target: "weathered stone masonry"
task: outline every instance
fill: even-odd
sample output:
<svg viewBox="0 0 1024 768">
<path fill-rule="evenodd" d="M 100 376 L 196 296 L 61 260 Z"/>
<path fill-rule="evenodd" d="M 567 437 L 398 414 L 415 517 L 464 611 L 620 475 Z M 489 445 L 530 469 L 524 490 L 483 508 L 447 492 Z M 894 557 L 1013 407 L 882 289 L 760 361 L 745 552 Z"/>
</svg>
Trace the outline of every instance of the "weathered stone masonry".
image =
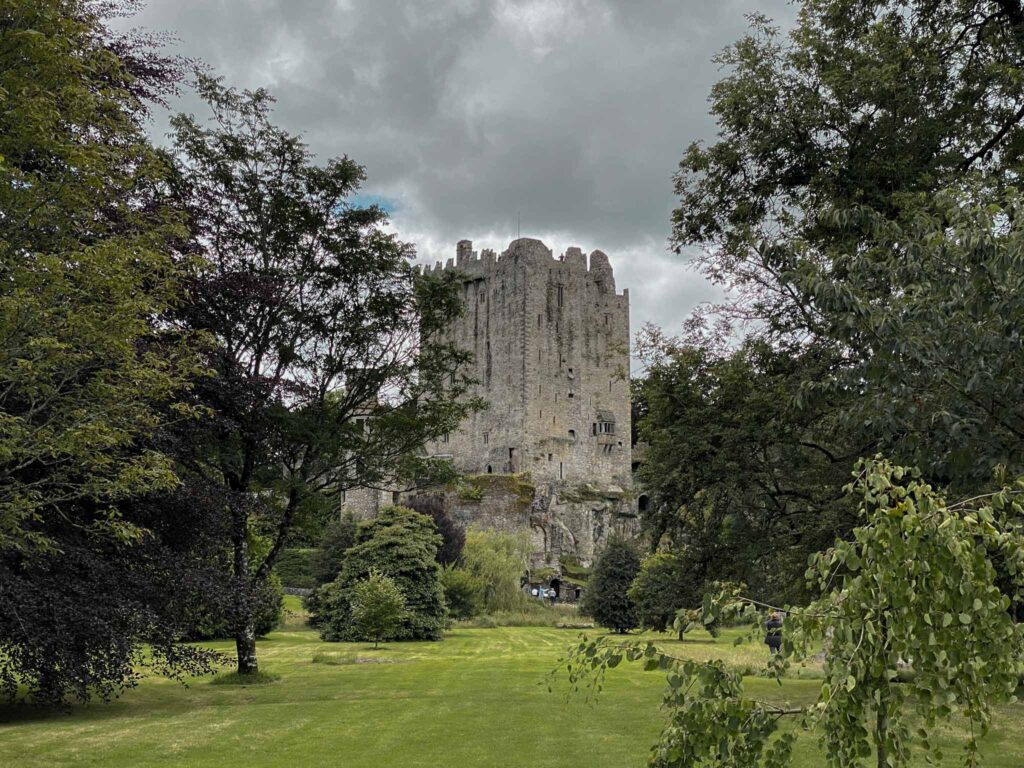
<svg viewBox="0 0 1024 768">
<path fill-rule="evenodd" d="M 450 457 L 458 469 L 471 477 L 482 494 L 446 493 L 447 504 L 461 523 L 508 530 L 529 529 L 534 546 L 533 571 L 558 572 L 568 556 L 586 566 L 612 530 L 634 533 L 638 529 L 631 480 L 628 290 L 617 294 L 612 268 L 606 255 L 596 250 L 587 258 L 579 248 L 570 248 L 558 259 L 539 239 L 515 239 L 500 256 L 488 249 L 475 254 L 469 241 L 458 242 L 456 257 L 425 271 L 456 270 L 461 277 L 465 312 L 452 322 L 449 339 L 473 354 L 473 361 L 462 374 L 475 381 L 474 392 L 490 405 L 466 420 L 459 430 L 427 448 L 432 455 Z M 503 478 L 520 477 L 512 493 Z"/>
</svg>

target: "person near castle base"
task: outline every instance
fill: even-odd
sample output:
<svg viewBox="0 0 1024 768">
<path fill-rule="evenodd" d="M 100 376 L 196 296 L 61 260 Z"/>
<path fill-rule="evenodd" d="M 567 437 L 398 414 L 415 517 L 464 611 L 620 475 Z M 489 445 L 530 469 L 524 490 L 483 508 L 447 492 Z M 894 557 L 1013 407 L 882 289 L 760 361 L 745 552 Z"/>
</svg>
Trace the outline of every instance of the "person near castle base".
<svg viewBox="0 0 1024 768">
<path fill-rule="evenodd" d="M 782 620 L 778 612 L 772 612 L 765 623 L 766 630 L 765 643 L 773 654 L 778 652 L 781 646 L 782 634 Z"/>
</svg>

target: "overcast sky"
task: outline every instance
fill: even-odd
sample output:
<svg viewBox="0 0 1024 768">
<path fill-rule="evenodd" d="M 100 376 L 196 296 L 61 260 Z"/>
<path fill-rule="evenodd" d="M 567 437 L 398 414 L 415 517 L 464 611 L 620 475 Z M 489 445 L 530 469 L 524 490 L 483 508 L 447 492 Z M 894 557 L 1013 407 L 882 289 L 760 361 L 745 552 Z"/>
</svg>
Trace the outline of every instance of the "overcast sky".
<svg viewBox="0 0 1024 768">
<path fill-rule="evenodd" d="M 697 303 L 717 297 L 717 291 L 666 249 L 673 198 L 671 177 L 688 143 L 714 137 L 715 126 L 708 114 L 707 95 L 721 74 L 711 60 L 714 54 L 744 33 L 747 13 L 760 10 L 785 26 L 795 11 L 783 0 L 150 0 L 132 24 L 176 33 L 181 52 L 200 59 L 234 86 L 268 88 L 277 98 L 276 120 L 290 131 L 302 134 L 320 157 L 347 154 L 367 168 L 365 192 L 385 204 L 401 237 L 415 244 L 422 262 L 449 258 L 461 238 L 500 252 L 515 235 L 520 216 L 523 236 L 538 237 L 559 254 L 569 245 L 609 253 L 619 289 L 630 288 L 633 330 L 650 321 L 671 330 Z M 202 114 L 195 102 L 186 98 L 177 108 Z"/>
</svg>

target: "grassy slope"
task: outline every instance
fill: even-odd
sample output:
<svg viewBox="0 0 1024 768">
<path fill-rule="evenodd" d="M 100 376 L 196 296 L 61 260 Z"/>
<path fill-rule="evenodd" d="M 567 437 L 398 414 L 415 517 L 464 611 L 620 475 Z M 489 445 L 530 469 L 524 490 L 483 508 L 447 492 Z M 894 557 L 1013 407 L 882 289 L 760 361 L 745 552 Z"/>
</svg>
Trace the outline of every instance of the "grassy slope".
<svg viewBox="0 0 1024 768">
<path fill-rule="evenodd" d="M 441 643 L 395 643 L 377 651 L 364 644 L 322 644 L 314 633 L 294 623 L 259 644 L 262 668 L 281 675 L 281 681 L 259 686 L 212 685 L 209 680 L 195 681 L 188 689 L 162 679 L 150 679 L 115 703 L 78 708 L 70 715 L 11 708 L 0 710 L 0 764 L 22 768 L 95 765 L 110 766 L 344 766 L 348 768 L 395 766 L 519 767 L 641 766 L 659 728 L 660 675 L 619 667 L 595 706 L 547 692 L 543 677 L 577 632 L 546 628 L 459 629 Z M 988 766 L 1024 765 L 1024 748 L 1015 737 L 1024 719 L 1024 704 L 1002 710 L 985 750 Z M 705 638 L 678 646 L 677 652 L 699 656 L 724 655 L 739 664 L 756 663 L 764 648 L 746 646 L 735 650 L 727 636 L 715 642 Z M 818 684 L 813 679 L 788 681 L 782 692 L 766 681 L 748 677 L 750 688 L 778 699 L 800 700 L 813 696 Z M 803 750 L 801 765 L 820 765 L 810 741 Z M 353 663 L 353 659 L 376 657 L 393 663 Z"/>
</svg>

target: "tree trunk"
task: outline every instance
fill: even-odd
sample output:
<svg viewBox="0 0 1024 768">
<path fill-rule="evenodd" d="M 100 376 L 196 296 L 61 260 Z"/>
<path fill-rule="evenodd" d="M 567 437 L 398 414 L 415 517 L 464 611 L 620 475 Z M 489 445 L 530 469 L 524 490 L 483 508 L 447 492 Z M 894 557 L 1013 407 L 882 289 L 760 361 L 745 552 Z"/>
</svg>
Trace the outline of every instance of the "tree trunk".
<svg viewBox="0 0 1024 768">
<path fill-rule="evenodd" d="M 258 663 L 256 649 L 256 641 L 255 628 L 250 617 L 236 634 L 237 672 L 241 675 L 257 674 L 258 670 Z"/>
<path fill-rule="evenodd" d="M 876 725 L 875 734 L 877 758 L 877 768 L 889 768 L 887 746 L 888 717 L 887 710 L 887 702 L 883 696 L 876 712 Z"/>
<path fill-rule="evenodd" d="M 235 631 L 237 666 L 238 674 L 243 675 L 255 674 L 258 670 L 255 624 L 255 602 L 256 586 L 251 578 L 248 545 L 248 512 L 246 500 L 236 500 L 233 511 L 233 523 L 232 536 L 234 553 L 233 562 L 235 598 Z"/>
</svg>

